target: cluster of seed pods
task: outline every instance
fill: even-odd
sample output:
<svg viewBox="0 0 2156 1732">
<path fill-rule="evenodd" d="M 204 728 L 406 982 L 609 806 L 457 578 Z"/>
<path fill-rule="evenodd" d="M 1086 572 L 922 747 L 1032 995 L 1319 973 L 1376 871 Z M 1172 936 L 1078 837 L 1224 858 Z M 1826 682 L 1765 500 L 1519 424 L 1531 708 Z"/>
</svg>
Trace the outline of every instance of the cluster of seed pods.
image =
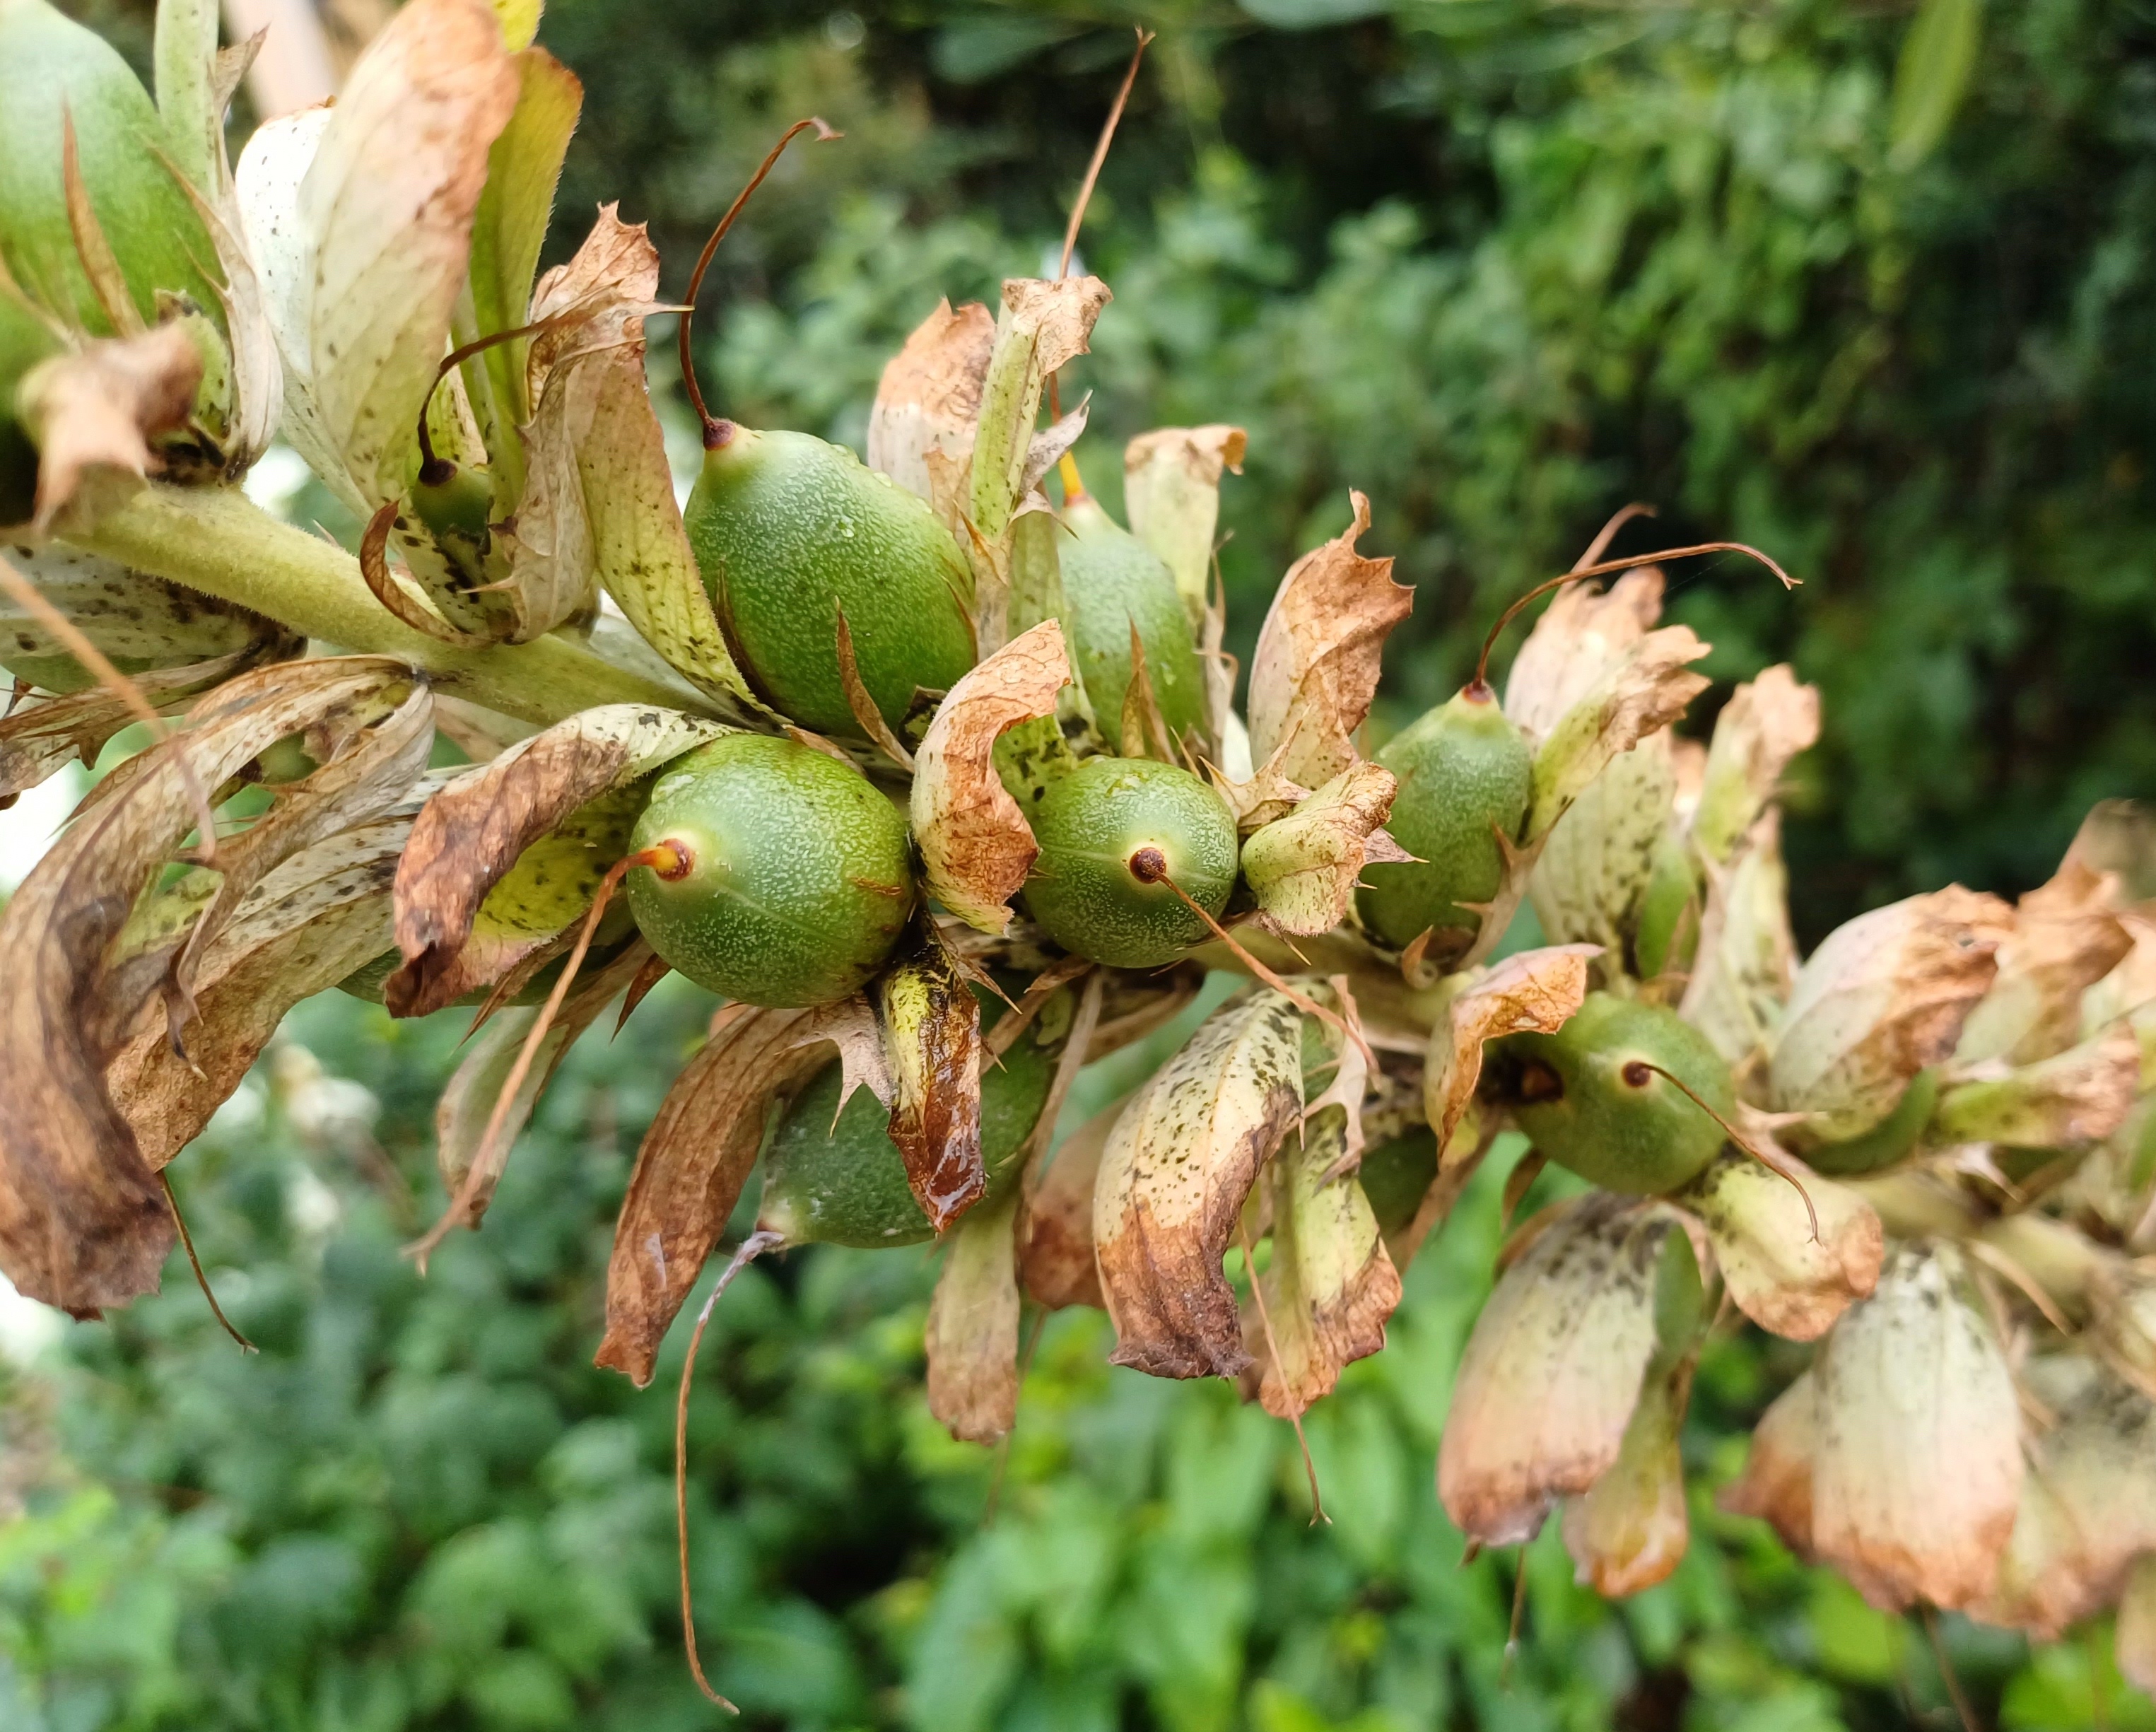
<svg viewBox="0 0 2156 1732">
<path fill-rule="evenodd" d="M 519 1128 L 572 1041 L 675 971 L 724 1001 L 643 1142 L 617 1230 L 598 1360 L 642 1382 L 752 1181 L 758 1226 L 719 1274 L 788 1245 L 947 1245 L 926 1334 L 929 1405 L 960 1438 L 993 1442 L 1014 1423 L 1022 1305 L 1104 1308 L 1121 1364 L 1163 1377 L 1222 1377 L 1293 1420 L 1383 1342 L 1404 1268 L 1493 1152 L 1510 1160 L 1508 1211 L 1552 1164 L 1584 1182 L 1517 1227 L 1467 1349 L 1436 1469 L 1445 1508 L 1477 1544 L 1522 1543 L 1556 1513 L 1584 1580 L 1621 1596 L 1665 1578 L 1688 1541 L 1679 1434 L 1701 1346 L 1739 1318 L 1818 1350 L 1766 1416 L 1729 1499 L 1887 1606 L 1944 1606 L 2046 1635 L 2117 1604 L 2122 1668 L 2156 1686 L 2156 839 L 2130 809 L 2099 808 L 2051 881 L 2014 905 L 1954 887 L 1860 917 L 1796 964 L 1775 795 L 1818 730 L 1817 696 L 1779 667 L 1736 689 L 1704 746 L 1678 732 L 1709 646 L 1661 617 L 1664 563 L 1732 543 L 1604 561 L 1622 512 L 1553 590 L 1499 694 L 1486 673 L 1366 757 L 1384 642 L 1414 595 L 1359 547 L 1368 504 L 1281 578 L 1238 705 L 1213 556 L 1223 477 L 1245 454 L 1232 425 L 1158 429 L 1122 451 L 1126 526 L 1086 489 L 1087 405 L 1060 415 L 1057 388 L 1111 297 L 1091 276 L 1011 280 L 998 307 L 934 308 L 882 375 L 866 454 L 710 414 L 647 238 L 607 208 L 567 265 L 535 269 L 580 94 L 574 76 L 479 0 L 411 0 L 362 58 L 340 102 L 264 126 L 228 166 L 214 7 L 166 0 L 154 100 L 107 46 L 39 0 L 0 1 L 0 503 L 13 707 L 0 725 L 0 794 L 13 796 L 142 720 L 151 743 L 109 774 L 0 919 L 0 947 L 28 961 L 0 1020 L 0 1265 L 22 1291 L 85 1315 L 150 1289 L 182 1224 L 166 1171 L 302 997 L 340 987 L 409 1017 L 469 1005 L 478 1032 L 437 1117 L 447 1210 L 414 1254 L 480 1222 Z M 367 527 L 356 560 L 257 512 L 234 486 L 276 429 Z M 1214 973 L 1244 979 L 1132 1095 L 1058 1143 L 1060 1112 L 1081 1068 L 1173 1021 Z M 644 375 L 644 321 L 674 313 L 704 462 L 678 507 Z M 725 229 L 806 121 L 779 141 L 696 264 L 690 303 Z"/>
</svg>

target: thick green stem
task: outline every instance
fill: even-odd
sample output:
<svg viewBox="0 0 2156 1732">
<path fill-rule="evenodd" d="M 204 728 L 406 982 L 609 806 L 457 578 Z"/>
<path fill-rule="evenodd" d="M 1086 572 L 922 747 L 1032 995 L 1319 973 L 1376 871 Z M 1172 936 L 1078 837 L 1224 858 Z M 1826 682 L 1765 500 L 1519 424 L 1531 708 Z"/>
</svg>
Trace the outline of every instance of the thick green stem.
<svg viewBox="0 0 2156 1732">
<path fill-rule="evenodd" d="M 181 488 L 153 482 L 69 539 L 74 544 L 135 568 L 254 610 L 299 631 L 352 651 L 393 656 L 430 674 L 439 689 L 517 718 L 546 726 L 594 705 L 639 702 L 709 714 L 712 706 L 689 686 L 646 670 L 624 668 L 562 635 L 473 650 L 451 648 L 406 626 L 388 613 L 368 589 L 355 558 L 325 538 L 281 522 L 234 488 Z"/>
</svg>

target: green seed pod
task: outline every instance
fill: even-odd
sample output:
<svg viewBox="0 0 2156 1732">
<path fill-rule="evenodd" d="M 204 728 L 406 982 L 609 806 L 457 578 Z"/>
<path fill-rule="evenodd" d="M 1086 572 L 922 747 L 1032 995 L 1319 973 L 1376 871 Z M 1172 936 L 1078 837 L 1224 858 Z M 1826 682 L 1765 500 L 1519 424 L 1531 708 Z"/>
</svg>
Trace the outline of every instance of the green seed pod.
<svg viewBox="0 0 2156 1732">
<path fill-rule="evenodd" d="M 1902 1159 L 1916 1145 L 1938 1102 L 1941 1075 L 1937 1068 L 1926 1068 L 1912 1078 L 1896 1108 L 1879 1123 L 1859 1135 L 1807 1149 L 1804 1162 L 1822 1174 L 1838 1177 L 1856 1176 L 1878 1171 Z"/>
<path fill-rule="evenodd" d="M 1395 1234 L 1411 1223 L 1437 1174 L 1438 1159 L 1435 1133 L 1428 1126 L 1417 1126 L 1397 1138 L 1366 1151 L 1358 1170 L 1358 1178 L 1382 1234 Z"/>
<path fill-rule="evenodd" d="M 1532 753 L 1518 729 L 1505 717 L 1491 687 L 1471 685 L 1389 741 L 1375 758 L 1399 783 L 1387 829 L 1400 845 L 1418 857 L 1416 863 L 1368 866 L 1358 905 L 1365 924 L 1387 943 L 1404 948 L 1431 928 L 1466 934 L 1451 949 L 1455 955 L 1471 946 L 1482 916 L 1463 904 L 1490 902 L 1502 887 L 1506 858 L 1496 831 L 1515 838 L 1524 819 L 1531 794 Z"/>
<path fill-rule="evenodd" d="M 1110 966 L 1144 969 L 1166 964 L 1209 936 L 1209 928 L 1164 879 L 1215 916 L 1224 907 L 1237 873 L 1238 843 L 1234 816 L 1214 790 L 1183 768 L 1152 761 L 1101 757 L 1091 759 L 1047 788 L 1030 820 L 1040 855 L 1024 893 L 1032 917 L 1063 948 Z"/>
<path fill-rule="evenodd" d="M 1557 1033 L 1512 1035 L 1491 1048 L 1492 1087 L 1542 1154 L 1597 1185 L 1627 1195 L 1660 1195 L 1682 1185 L 1704 1169 L 1724 1145 L 1725 1133 L 1713 1115 L 1727 1119 L 1736 1110 L 1735 1090 L 1728 1067 L 1701 1034 L 1666 1007 L 1594 992 Z M 1705 1110 L 1670 1077 L 1676 1077 L 1712 1110 Z"/>
<path fill-rule="evenodd" d="M 764 1154 L 765 1175 L 757 1226 L 782 1235 L 788 1245 L 823 1241 L 868 1249 L 913 1244 L 931 1240 L 934 1232 L 909 1187 L 902 1157 L 887 1133 L 888 1112 L 869 1089 L 860 1089 L 838 1110 L 842 1068 L 834 1061 L 814 1080 L 783 1114 Z M 1019 1153 L 1039 1119 L 1052 1081 L 1055 1059 L 1036 1045 L 1029 1031 L 995 1062 L 983 1059 L 981 1082 L 981 1144 L 988 1189 L 974 1206 L 990 1206 L 1008 1194 L 1020 1175 Z"/>
<path fill-rule="evenodd" d="M 914 904 L 915 888 L 906 821 L 858 768 L 792 740 L 740 732 L 724 737 L 680 759 L 658 779 L 631 839 L 634 852 L 666 845 L 677 858 L 678 869 L 636 868 L 625 879 L 628 902 L 644 937 L 666 961 L 690 979 L 729 998 L 762 1005 L 799 1006 L 838 1000 L 859 989 L 887 959 Z"/>
<path fill-rule="evenodd" d="M 0 526 L 25 523 L 33 516 L 39 452 L 17 418 L 17 391 L 26 375 L 36 366 L 61 352 L 61 342 L 45 321 L 14 286 L 0 279 Z"/>
<path fill-rule="evenodd" d="M 63 116 L 73 121 L 81 182 L 138 314 L 146 325 L 159 322 L 158 292 L 185 296 L 223 330 L 224 316 L 214 262 L 218 254 L 203 217 L 171 164 L 176 157 L 155 105 L 120 54 L 95 33 L 69 19 L 44 0 L 0 0 L 0 261 L 29 297 L 70 325 L 100 337 L 116 334 L 79 254 L 67 213 L 63 165 Z"/>
<path fill-rule="evenodd" d="M 1092 496 L 1080 491 L 1066 501 L 1062 518 L 1071 534 L 1058 540 L 1070 655 L 1101 732 L 1112 749 L 1122 752 L 1122 716 L 1132 676 L 1132 632 L 1134 625 L 1143 645 L 1147 676 L 1160 713 L 1173 738 L 1202 731 L 1204 717 L 1204 681 L 1189 618 L 1171 571 L 1156 554 L 1113 520 Z M 1130 742 L 1132 753 L 1146 750 L 1148 742 Z"/>
<path fill-rule="evenodd" d="M 422 465 L 407 496 L 413 513 L 432 536 L 436 546 L 468 585 L 486 583 L 485 560 L 490 539 L 493 497 L 493 481 L 486 470 L 436 459 Z"/>
<path fill-rule="evenodd" d="M 1666 833 L 1658 846 L 1652 871 L 1638 906 L 1634 946 L 1637 974 L 1643 979 L 1651 979 L 1668 970 L 1689 971 L 1695 959 L 1700 929 L 1702 899 L 1699 875 L 1683 839 Z"/>
<path fill-rule="evenodd" d="M 850 737 L 861 732 L 841 681 L 836 635 L 839 612 L 844 610 L 862 685 L 888 726 L 900 727 L 919 689 L 947 691 L 977 659 L 967 604 L 972 578 L 955 543 L 926 502 L 862 464 L 849 450 L 801 432 L 758 432 L 721 420 L 708 437 L 705 461 L 684 516 L 701 573 L 744 674 L 776 709 L 806 727 Z"/>
</svg>

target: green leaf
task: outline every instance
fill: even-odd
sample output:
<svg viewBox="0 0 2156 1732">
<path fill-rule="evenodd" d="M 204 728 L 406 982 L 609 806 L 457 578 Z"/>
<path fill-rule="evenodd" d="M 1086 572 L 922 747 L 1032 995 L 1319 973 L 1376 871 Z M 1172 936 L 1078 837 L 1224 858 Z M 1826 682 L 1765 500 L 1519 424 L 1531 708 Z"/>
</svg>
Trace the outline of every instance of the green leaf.
<svg viewBox="0 0 2156 1732">
<path fill-rule="evenodd" d="M 1981 0 L 1923 0 L 1897 59 L 1892 105 L 1890 160 L 1897 167 L 1910 168 L 1925 158 L 1943 137 L 1965 94 L 1975 62 L 1981 36 Z"/>
<path fill-rule="evenodd" d="M 546 233 L 564 157 L 581 112 L 583 87 L 576 76 L 543 49 L 529 47 L 515 57 L 520 91 L 511 118 L 490 148 L 486 178 L 473 225 L 470 276 L 475 336 L 514 328 L 527 321 L 537 260 Z M 475 403 L 491 399 L 494 424 L 483 429 L 489 454 L 499 477 L 504 465 L 521 464 L 514 429 L 531 418 L 526 378 L 529 339 L 521 338 L 490 348 L 466 365 L 467 384 L 476 386 L 472 373 L 483 368 L 486 390 L 474 390 Z M 518 485 L 502 488 L 505 497 L 517 497 Z"/>
</svg>

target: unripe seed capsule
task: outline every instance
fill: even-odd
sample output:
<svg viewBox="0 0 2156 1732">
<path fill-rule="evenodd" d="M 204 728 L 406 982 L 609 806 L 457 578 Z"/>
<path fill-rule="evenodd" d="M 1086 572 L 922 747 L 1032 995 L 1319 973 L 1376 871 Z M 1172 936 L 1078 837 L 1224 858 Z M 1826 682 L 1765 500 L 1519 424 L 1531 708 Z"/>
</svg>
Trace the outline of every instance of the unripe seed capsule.
<svg viewBox="0 0 2156 1732">
<path fill-rule="evenodd" d="M 1200 730 L 1205 716 L 1204 676 L 1188 617 L 1173 573 L 1159 557 L 1112 519 L 1091 495 L 1081 491 L 1067 499 L 1061 518 L 1070 534 L 1057 538 L 1072 660 L 1102 735 L 1115 751 L 1142 752 L 1150 743 L 1122 739 L 1122 713 L 1132 674 L 1132 633 L 1134 626 L 1144 647 L 1147 673 L 1157 705 L 1172 738 Z"/>
<path fill-rule="evenodd" d="M 1722 1123 L 1736 1112 L 1735 1090 L 1728 1066 L 1699 1031 L 1665 1007 L 1594 992 L 1557 1033 L 1511 1036 L 1491 1049 L 1490 1087 L 1543 1154 L 1599 1186 L 1629 1195 L 1661 1195 L 1681 1185 L 1705 1169 L 1727 1140 Z"/>
<path fill-rule="evenodd" d="M 81 183 L 141 321 L 157 323 L 159 290 L 187 298 L 223 331 L 224 321 L 218 283 L 210 274 L 218 254 L 201 214 L 178 177 L 165 129 L 150 96 L 119 54 L 95 33 L 66 18 L 44 0 L 0 0 L 0 261 L 27 295 L 66 323 L 96 336 L 118 334 L 81 260 L 68 213 L 63 165 L 64 126 L 72 121 Z"/>
<path fill-rule="evenodd" d="M 860 989 L 889 956 L 912 907 L 916 892 L 905 823 L 896 809 L 857 768 L 795 741 L 745 733 L 726 736 L 680 759 L 660 777 L 631 839 L 632 851 L 657 851 L 661 863 L 631 871 L 625 882 L 628 901 L 643 935 L 670 964 L 692 980 L 729 998 L 761 1005 L 798 1006 L 836 1000 Z"/>
<path fill-rule="evenodd" d="M 1216 916 L 1224 907 L 1236 876 L 1238 850 L 1235 819 L 1218 794 L 1188 771 L 1152 760 L 1095 758 L 1050 786 L 1030 820 L 1040 853 L 1024 895 L 1033 918 L 1066 949 L 1111 966 L 1146 969 L 1166 964 L 1210 936 L 1210 928 L 1183 897 Z"/>
<path fill-rule="evenodd" d="M 1398 843 L 1419 858 L 1414 863 L 1373 865 L 1366 869 L 1358 907 L 1365 923 L 1387 943 L 1404 948 L 1426 930 L 1438 928 L 1441 941 L 1432 948 L 1432 960 L 1441 962 L 1470 948 L 1483 917 L 1464 904 L 1491 902 L 1502 887 L 1507 863 L 1499 835 L 1516 837 L 1527 812 L 1532 786 L 1532 752 L 1517 727 L 1505 717 L 1491 687 L 1471 685 L 1394 738 L 1375 757 L 1399 783 L 1387 827 Z"/>
</svg>

